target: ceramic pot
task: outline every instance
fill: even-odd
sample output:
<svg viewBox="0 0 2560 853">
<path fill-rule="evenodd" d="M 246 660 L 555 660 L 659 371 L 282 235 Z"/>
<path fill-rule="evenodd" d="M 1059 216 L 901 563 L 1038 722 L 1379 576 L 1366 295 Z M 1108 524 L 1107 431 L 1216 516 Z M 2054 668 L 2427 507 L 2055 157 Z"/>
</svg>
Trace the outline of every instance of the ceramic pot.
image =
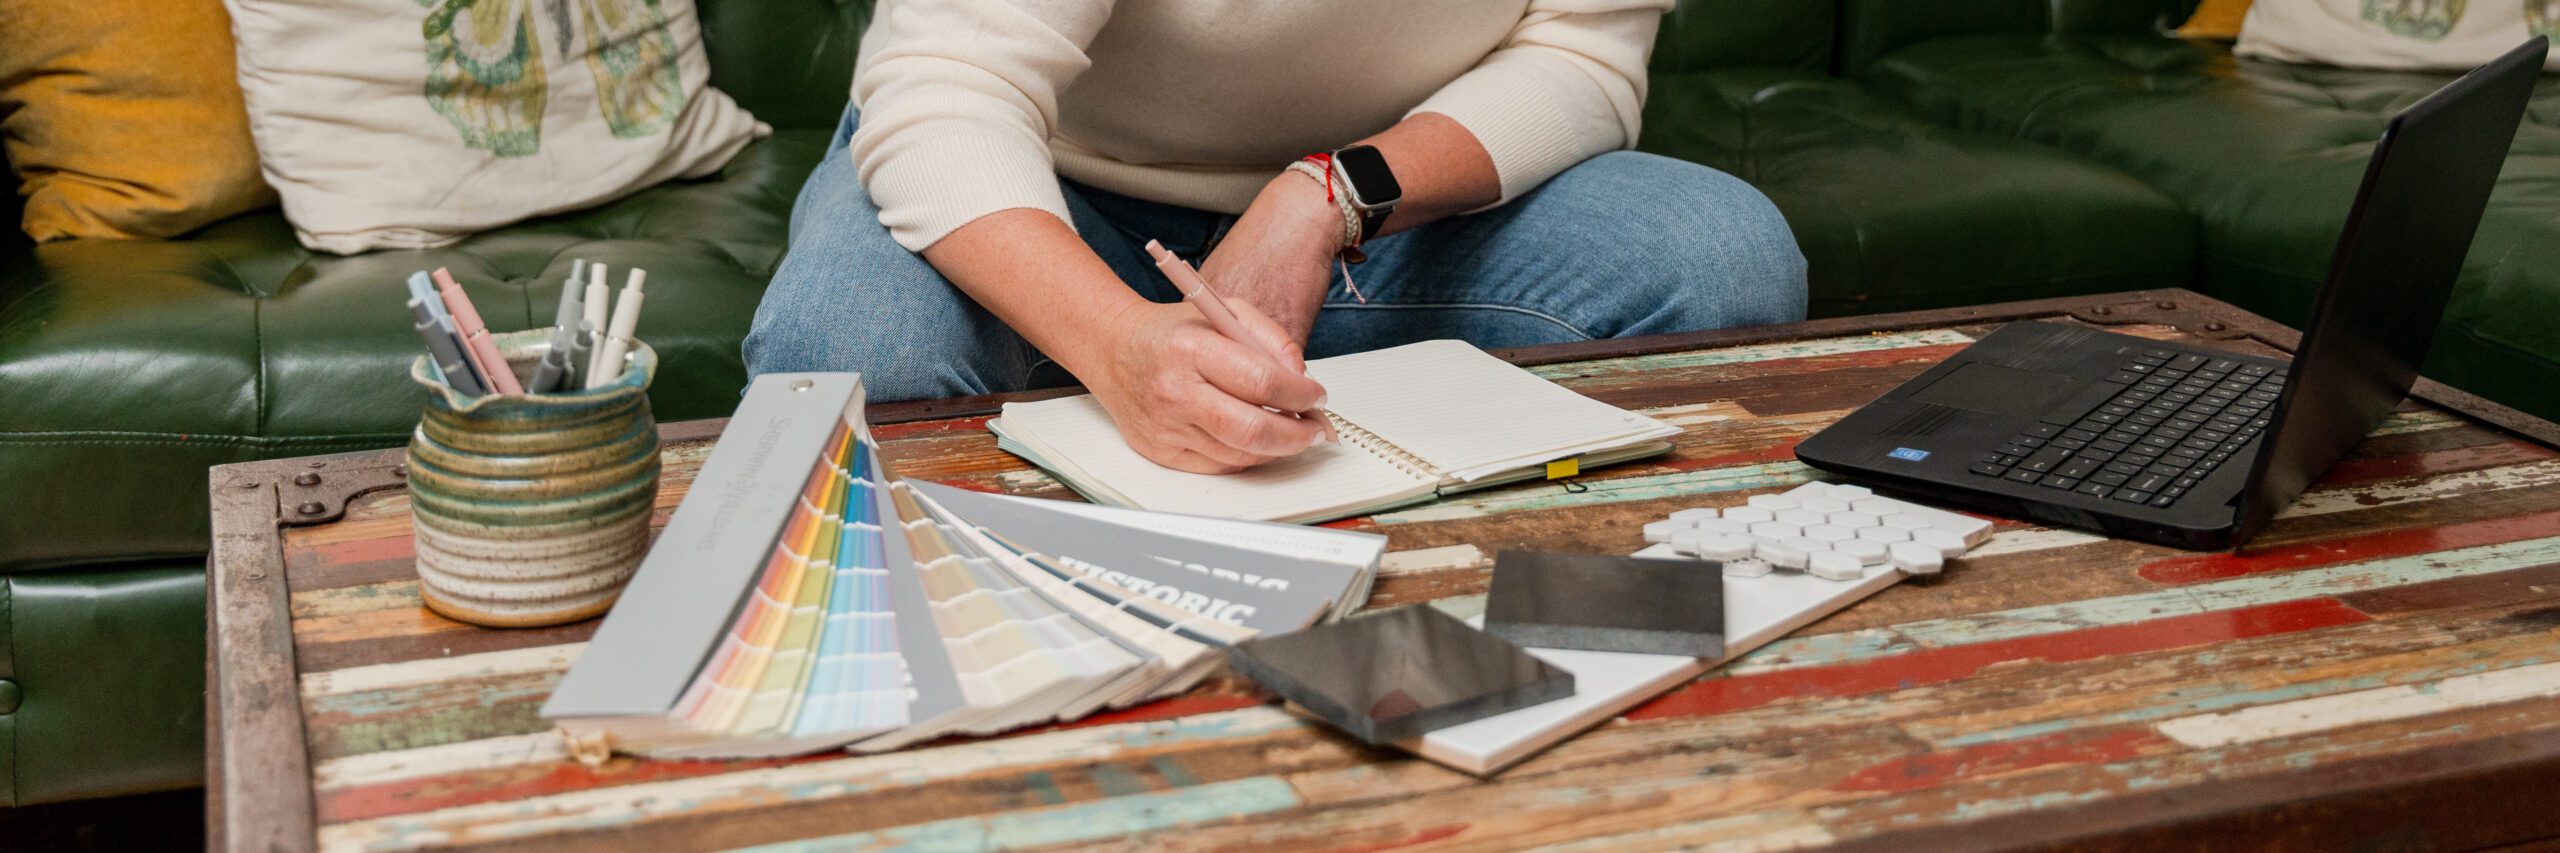
<svg viewBox="0 0 2560 853">
<path fill-rule="evenodd" d="M 603 388 L 566 393 L 465 398 L 432 379 L 424 357 L 412 363 L 411 378 L 430 390 L 430 401 L 407 449 L 408 477 L 421 596 L 432 610 L 459 621 L 491 627 L 531 627 L 564 623 L 600 615 L 612 604 L 646 552 L 660 466 L 658 437 L 645 393 L 657 367 L 653 350 L 636 343 L 623 376 Z M 548 329 L 492 336 L 521 380 L 548 350 Z"/>
</svg>

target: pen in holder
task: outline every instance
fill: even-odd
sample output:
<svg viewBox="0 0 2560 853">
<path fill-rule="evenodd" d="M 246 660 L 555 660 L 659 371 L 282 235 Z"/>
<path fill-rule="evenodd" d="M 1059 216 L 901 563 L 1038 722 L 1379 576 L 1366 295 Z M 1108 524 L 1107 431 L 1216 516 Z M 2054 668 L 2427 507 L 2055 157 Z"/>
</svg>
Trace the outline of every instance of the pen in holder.
<svg viewBox="0 0 2560 853">
<path fill-rule="evenodd" d="M 657 367 L 653 350 L 635 341 L 622 374 L 602 387 L 552 394 L 464 397 L 437 380 L 423 357 L 412 364 L 411 378 L 430 390 L 430 401 L 407 449 L 408 483 L 414 518 L 416 564 L 426 605 L 451 619 L 491 627 L 531 627 L 564 623 L 599 615 L 612 604 L 646 552 L 660 466 L 658 436 L 645 393 Z M 550 329 L 492 335 L 511 370 L 528 377 L 550 348 Z"/>
</svg>

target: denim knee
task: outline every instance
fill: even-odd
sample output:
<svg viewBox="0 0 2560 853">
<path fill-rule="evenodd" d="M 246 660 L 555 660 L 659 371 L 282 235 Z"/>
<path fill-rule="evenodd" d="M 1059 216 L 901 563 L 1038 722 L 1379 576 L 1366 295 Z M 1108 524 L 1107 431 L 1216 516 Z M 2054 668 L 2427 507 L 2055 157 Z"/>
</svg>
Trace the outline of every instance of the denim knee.
<svg viewBox="0 0 2560 853">
<path fill-rule="evenodd" d="M 1767 197 L 1742 179 L 1702 165 L 1638 152 L 1611 152 L 1594 159 L 1627 185 L 1634 214 L 1623 221 L 1626 242 L 1660 261 L 1646 266 L 1660 280 L 1644 283 L 1665 300 L 1653 319 L 1654 331 L 1687 330 L 1798 321 L 1806 315 L 1807 263 L 1784 216 Z"/>
<path fill-rule="evenodd" d="M 907 263 L 785 265 L 772 282 L 758 308 L 743 349 L 750 376 L 774 372 L 845 371 L 862 373 L 867 397 L 877 403 L 1017 390 L 1031 369 L 1026 344 L 911 253 Z"/>
</svg>

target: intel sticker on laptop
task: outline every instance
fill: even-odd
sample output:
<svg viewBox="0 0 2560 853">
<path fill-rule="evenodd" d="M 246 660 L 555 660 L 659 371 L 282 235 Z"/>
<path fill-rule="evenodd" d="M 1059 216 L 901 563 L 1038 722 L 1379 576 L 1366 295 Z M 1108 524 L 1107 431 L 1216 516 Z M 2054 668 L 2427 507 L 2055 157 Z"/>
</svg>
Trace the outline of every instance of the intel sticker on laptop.
<svg viewBox="0 0 2560 853">
<path fill-rule="evenodd" d="M 1902 447 L 1890 451 L 1888 455 L 1893 458 L 1913 462 L 1923 461 L 1930 456 L 1930 451 Z"/>
</svg>

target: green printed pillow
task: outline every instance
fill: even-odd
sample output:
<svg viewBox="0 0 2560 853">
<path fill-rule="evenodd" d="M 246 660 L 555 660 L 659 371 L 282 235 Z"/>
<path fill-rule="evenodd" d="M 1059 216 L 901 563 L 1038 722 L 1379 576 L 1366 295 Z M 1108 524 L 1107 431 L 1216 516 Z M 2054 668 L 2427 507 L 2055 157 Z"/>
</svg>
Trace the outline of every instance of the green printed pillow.
<svg viewBox="0 0 2560 853">
<path fill-rule="evenodd" d="M 2362 68 L 2413 70 L 2469 70 L 2540 34 L 2560 38 L 2560 0 L 2257 0 L 2248 11 L 2235 50 L 2238 55 L 2287 62 Z M 2555 52 L 2548 67 L 2560 71 L 2560 52 Z"/>
<path fill-rule="evenodd" d="M 262 171 L 305 247 L 344 255 L 379 248 L 422 248 L 448 244 L 476 231 L 612 200 L 669 179 L 707 175 L 769 129 L 707 83 L 708 71 L 693 0 L 225 0 L 232 14 L 241 83 Z"/>
</svg>

